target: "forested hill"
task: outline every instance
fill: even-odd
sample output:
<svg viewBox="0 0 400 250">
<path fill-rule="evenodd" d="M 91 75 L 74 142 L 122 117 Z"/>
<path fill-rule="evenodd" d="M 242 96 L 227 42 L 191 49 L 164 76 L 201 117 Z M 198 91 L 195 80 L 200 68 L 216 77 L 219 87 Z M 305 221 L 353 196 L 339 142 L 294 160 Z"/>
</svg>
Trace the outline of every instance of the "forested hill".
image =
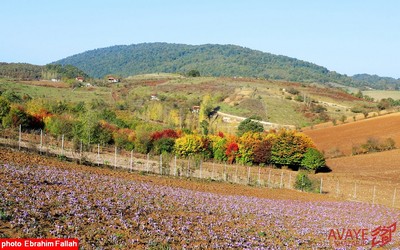
<svg viewBox="0 0 400 250">
<path fill-rule="evenodd" d="M 78 75 L 86 78 L 89 76 L 86 73 L 74 66 L 70 65 L 49 64 L 44 66 L 35 65 L 26 63 L 8 63 L 0 62 L 0 77 L 21 80 L 33 80 L 46 79 L 48 80 L 53 78 L 60 79 L 75 79 Z"/>
<path fill-rule="evenodd" d="M 201 75 L 214 76 L 231 76 L 260 77 L 270 79 L 283 79 L 292 81 L 319 82 L 335 80 L 346 81 L 346 77 L 340 75 L 332 72 L 323 67 L 307 62 L 284 56 L 275 55 L 233 45 L 193 45 L 158 43 L 143 43 L 143 44 L 115 46 L 88 51 L 80 54 L 74 55 L 58 61 L 54 63 L 75 65 L 94 77 L 102 77 L 108 74 L 117 74 L 124 77 L 137 74 L 161 72 L 174 73 L 184 73 L 194 69 L 199 71 Z"/>
<path fill-rule="evenodd" d="M 322 83 L 333 82 L 355 87 L 367 86 L 378 89 L 387 88 L 387 84 L 381 85 L 379 81 L 362 81 L 331 71 L 321 66 L 286 56 L 276 55 L 233 45 L 192 45 L 161 43 L 144 43 L 129 45 L 121 45 L 92 50 L 65 58 L 56 62 L 60 64 L 70 64 L 78 67 L 94 77 L 103 77 L 109 74 L 115 74 L 124 77 L 138 74 L 162 72 L 171 73 L 186 73 L 192 70 L 198 70 L 202 76 L 232 76 L 255 77 L 302 82 L 318 82 Z M 400 86 L 400 81 L 395 79 L 395 85 Z M 388 88 L 395 88 L 391 84 Z"/>
</svg>

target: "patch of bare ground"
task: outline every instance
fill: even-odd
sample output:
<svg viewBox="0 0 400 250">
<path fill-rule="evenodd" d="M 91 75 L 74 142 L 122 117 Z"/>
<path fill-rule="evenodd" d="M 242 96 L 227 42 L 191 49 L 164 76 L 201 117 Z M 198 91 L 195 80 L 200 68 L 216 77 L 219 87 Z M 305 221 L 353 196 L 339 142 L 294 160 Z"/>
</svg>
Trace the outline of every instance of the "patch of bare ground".
<svg viewBox="0 0 400 250">
<path fill-rule="evenodd" d="M 311 138 L 319 149 L 327 153 L 333 150 L 337 150 L 341 152 L 345 155 L 351 155 L 353 146 L 357 146 L 363 144 L 370 138 L 382 139 L 391 138 L 395 141 L 398 147 L 400 144 L 400 131 L 399 127 L 400 123 L 400 113 L 394 113 L 382 116 L 381 116 L 335 126 L 324 128 L 304 131 L 304 133 L 311 137 Z"/>
</svg>

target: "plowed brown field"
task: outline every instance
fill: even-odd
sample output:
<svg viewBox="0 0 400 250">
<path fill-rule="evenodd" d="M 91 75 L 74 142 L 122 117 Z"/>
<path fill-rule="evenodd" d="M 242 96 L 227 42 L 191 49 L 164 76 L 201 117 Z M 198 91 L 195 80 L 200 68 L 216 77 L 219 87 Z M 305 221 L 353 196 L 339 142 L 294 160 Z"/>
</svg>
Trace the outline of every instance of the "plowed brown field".
<svg viewBox="0 0 400 250">
<path fill-rule="evenodd" d="M 359 121 L 326 128 L 305 131 L 304 133 L 311 137 L 319 149 L 328 152 L 340 150 L 345 155 L 350 155 L 352 151 L 352 146 L 363 144 L 370 138 L 382 139 L 391 138 L 395 140 L 397 147 L 400 147 L 400 113 L 395 113 L 383 116 L 371 118 Z"/>
</svg>

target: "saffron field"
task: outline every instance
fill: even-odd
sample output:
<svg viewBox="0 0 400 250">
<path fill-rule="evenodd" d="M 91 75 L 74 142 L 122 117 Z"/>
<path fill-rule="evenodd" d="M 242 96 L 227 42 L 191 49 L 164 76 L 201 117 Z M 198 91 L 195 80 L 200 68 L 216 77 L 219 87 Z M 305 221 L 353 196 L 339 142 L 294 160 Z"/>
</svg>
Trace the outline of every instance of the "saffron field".
<svg viewBox="0 0 400 250">
<path fill-rule="evenodd" d="M 379 226 L 388 226 L 398 221 L 400 215 L 399 210 L 376 205 L 343 201 L 304 201 L 296 199 L 270 199 L 241 195 L 227 195 L 202 191 L 191 190 L 175 186 L 161 185 L 151 181 L 132 180 L 114 175 L 102 174 L 102 171 L 88 171 L 78 167 L 64 167 L 9 163 L 0 164 L 0 210 L 1 214 L 0 229 L 0 237 L 51 238 L 79 238 L 82 249 L 179 249 L 183 248 L 198 249 L 220 248 L 261 249 L 330 249 L 335 247 L 333 240 L 327 240 L 331 229 L 373 229 Z M 393 239 L 385 246 L 390 249 L 400 246 L 399 235 L 397 231 L 392 235 Z M 371 247 L 371 235 L 367 235 L 367 239 L 362 245 L 366 250 Z M 124 171 L 124 175 L 133 175 Z"/>
</svg>

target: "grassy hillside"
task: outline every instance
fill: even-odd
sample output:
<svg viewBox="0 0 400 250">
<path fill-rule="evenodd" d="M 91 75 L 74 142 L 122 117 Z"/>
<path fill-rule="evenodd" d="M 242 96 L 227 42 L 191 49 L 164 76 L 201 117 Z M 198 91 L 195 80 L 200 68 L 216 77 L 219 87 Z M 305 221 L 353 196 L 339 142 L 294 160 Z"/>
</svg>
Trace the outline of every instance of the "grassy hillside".
<svg viewBox="0 0 400 250">
<path fill-rule="evenodd" d="M 339 83 L 349 86 L 370 86 L 374 88 L 394 88 L 400 84 L 397 80 L 380 84 L 380 78 L 358 80 L 329 70 L 321 66 L 286 56 L 276 55 L 233 45 L 216 45 L 212 44 L 202 45 L 194 45 L 159 43 L 142 43 L 144 44 L 122 45 L 92 50 L 65 58 L 54 63 L 69 64 L 79 67 L 93 77 L 103 77 L 109 74 L 116 74 L 125 77 L 132 75 L 158 72 L 177 73 L 186 73 L 192 70 L 198 70 L 202 76 L 222 76 L 233 77 L 238 76 L 304 82 L 316 82 L 325 83 L 332 82 Z"/>
<path fill-rule="evenodd" d="M 192 129 L 196 129 L 198 125 L 197 116 L 190 111 L 193 106 L 202 105 L 204 96 L 211 95 L 211 104 L 213 108 L 222 112 L 243 117 L 257 116 L 266 121 L 286 125 L 293 125 L 297 127 L 303 127 L 333 119 L 340 119 L 343 115 L 349 117 L 353 115 L 351 108 L 355 106 L 364 106 L 373 104 L 348 94 L 341 90 L 326 87 L 279 81 L 259 80 L 252 78 L 195 77 L 186 77 L 176 74 L 149 74 L 126 78 L 120 83 L 103 86 L 70 88 L 68 84 L 39 81 L 14 82 L 6 80 L 0 80 L 0 92 L 14 92 L 22 96 L 29 96 L 35 99 L 44 99 L 55 102 L 63 100 L 74 103 L 83 102 L 89 103 L 98 100 L 111 109 L 139 119 L 175 127 L 188 126 Z M 223 122 L 220 116 L 210 120 L 212 130 L 234 133 L 239 121 Z M 157 97 L 152 101 L 152 96 Z M 295 90 L 295 94 L 289 93 Z"/>
</svg>

